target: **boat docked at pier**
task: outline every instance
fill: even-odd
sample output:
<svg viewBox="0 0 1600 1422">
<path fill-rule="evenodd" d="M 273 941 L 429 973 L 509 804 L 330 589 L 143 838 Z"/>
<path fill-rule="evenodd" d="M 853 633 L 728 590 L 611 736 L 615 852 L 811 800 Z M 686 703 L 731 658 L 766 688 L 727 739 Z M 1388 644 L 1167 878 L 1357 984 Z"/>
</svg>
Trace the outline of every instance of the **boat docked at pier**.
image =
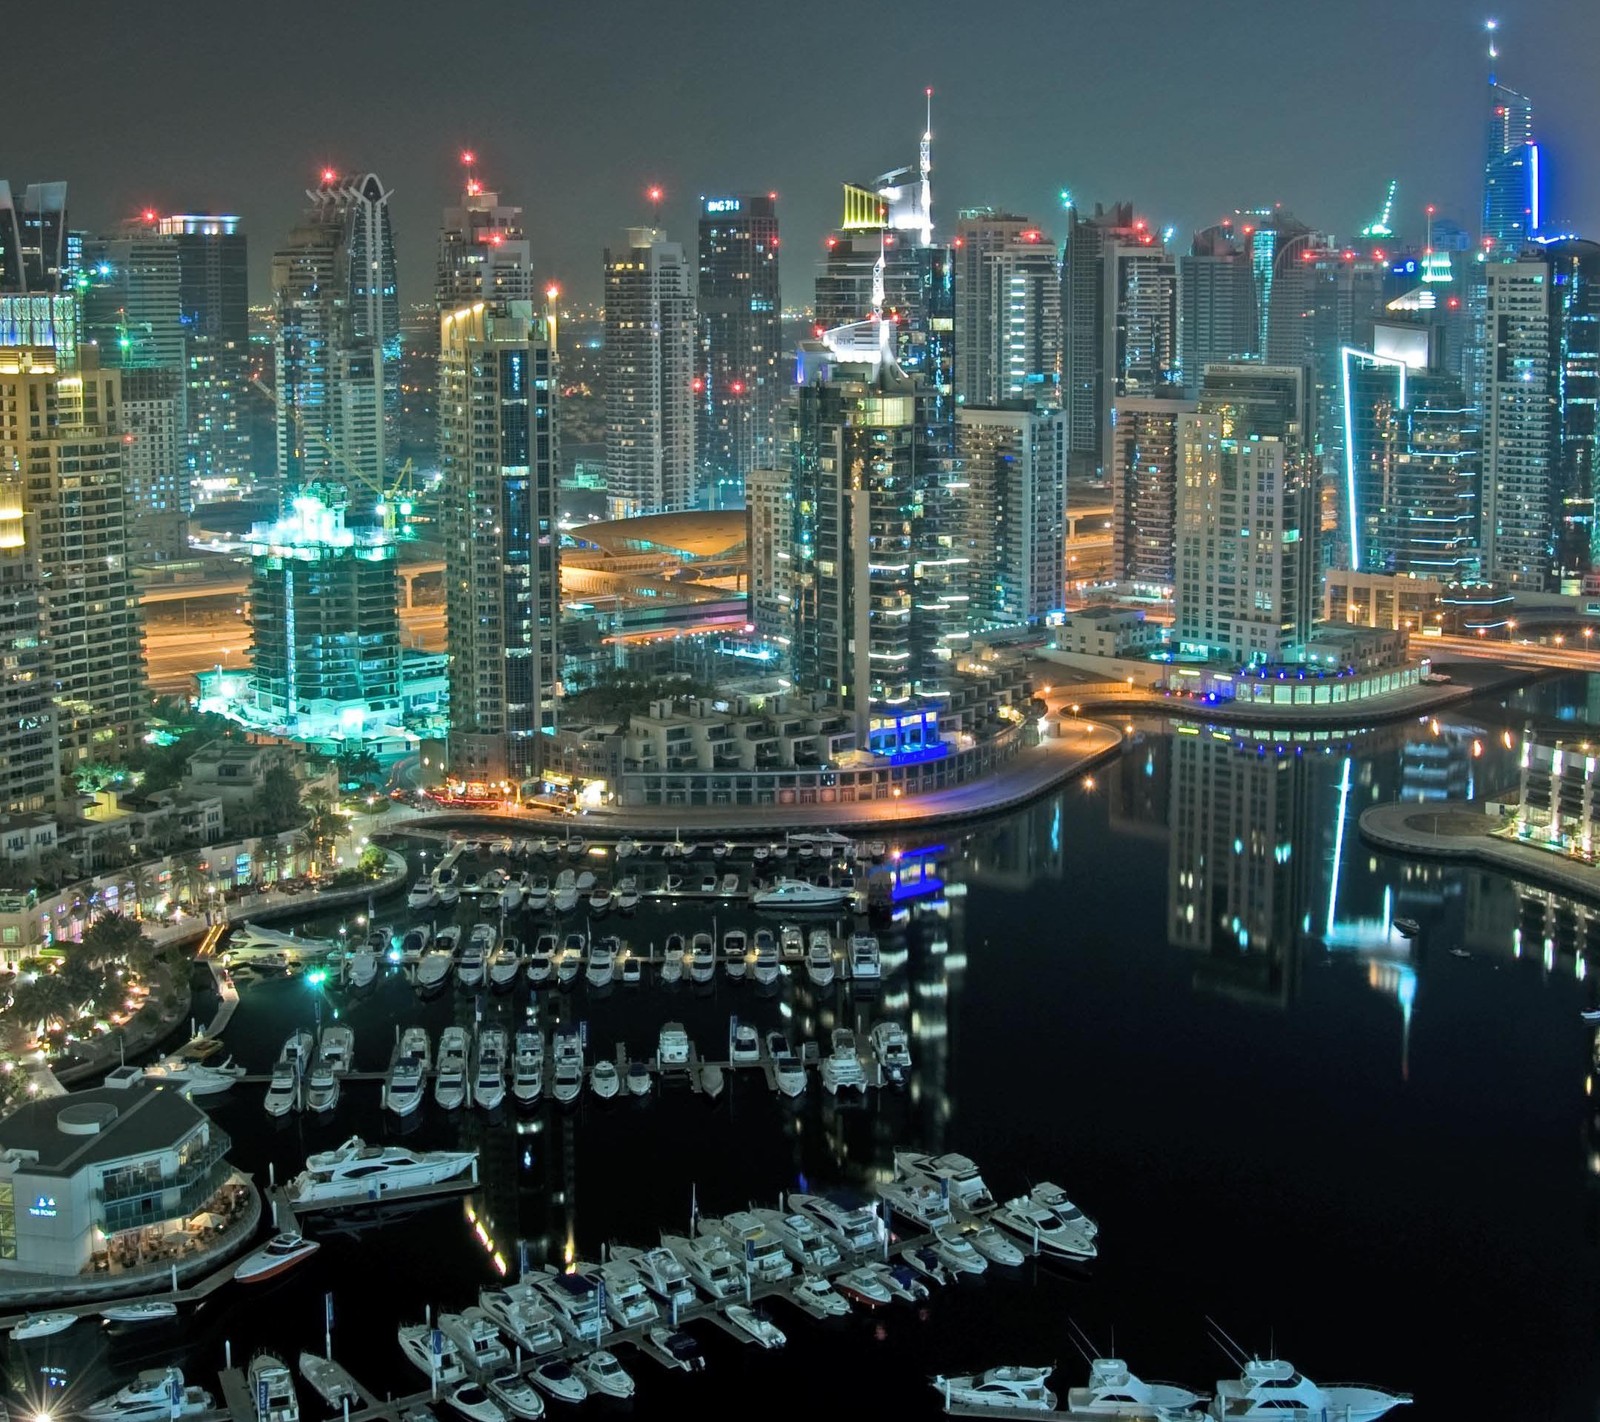
<svg viewBox="0 0 1600 1422">
<path fill-rule="evenodd" d="M 714 941 L 711 934 L 704 932 L 696 932 L 691 939 L 689 951 L 689 976 L 691 982 L 703 984 L 711 982 L 715 976 L 716 964 L 716 953 Z"/>
<path fill-rule="evenodd" d="M 757 909 L 787 911 L 814 911 L 840 908 L 848 902 L 849 892 L 842 888 L 812 883 L 806 880 L 780 877 L 769 886 L 755 890 L 750 896 L 750 902 Z"/>
<path fill-rule="evenodd" d="M 875 1205 L 868 1201 L 841 1201 L 822 1196 L 793 1192 L 787 1196 L 788 1207 L 793 1212 L 809 1218 L 848 1255 L 875 1251 L 882 1245 L 883 1224 Z"/>
<path fill-rule="evenodd" d="M 874 1024 L 869 1033 L 870 1048 L 882 1071 L 883 1077 L 893 1085 L 903 1085 L 909 1079 L 912 1063 L 908 1036 L 904 1027 L 897 1022 L 885 1020 Z"/>
<path fill-rule="evenodd" d="M 548 1268 L 527 1279 L 549 1305 L 558 1325 L 566 1336 L 578 1342 L 597 1343 L 609 1328 L 598 1282 L 577 1273 L 561 1273 Z"/>
<path fill-rule="evenodd" d="M 882 979 L 881 953 L 879 941 L 873 934 L 857 933 L 850 938 L 848 946 L 848 957 L 851 981 L 863 988 L 875 986 Z"/>
<path fill-rule="evenodd" d="M 276 1235 L 265 1245 L 245 1257 L 234 1270 L 233 1278 L 240 1283 L 264 1282 L 279 1276 L 315 1253 L 320 1247 L 319 1242 L 305 1238 L 297 1231 L 286 1231 Z"/>
<path fill-rule="evenodd" d="M 254 1406 L 257 1422 L 300 1422 L 300 1407 L 291 1372 L 286 1363 L 276 1353 L 263 1349 L 253 1355 L 247 1368 L 247 1387 Z"/>
<path fill-rule="evenodd" d="M 484 1110 L 493 1111 L 503 1103 L 506 1091 L 506 1053 L 507 1041 L 504 1029 L 497 1027 L 482 1027 L 477 1031 L 475 1047 L 475 1063 L 472 1081 L 472 1094 L 474 1102 Z"/>
<path fill-rule="evenodd" d="M 1053 1367 L 1000 1366 L 972 1375 L 937 1375 L 930 1381 L 943 1399 L 946 1412 L 954 1406 L 987 1410 L 1052 1412 L 1056 1409 L 1057 1397 L 1047 1386 Z"/>
<path fill-rule="evenodd" d="M 952 1222 L 949 1199 L 945 1189 L 929 1177 L 917 1176 L 877 1184 L 874 1189 L 889 1210 L 929 1232 Z"/>
<path fill-rule="evenodd" d="M 602 937 L 591 942 L 586 969 L 586 979 L 591 987 L 602 988 L 611 984 L 615 973 L 618 942 L 614 937 Z"/>
<path fill-rule="evenodd" d="M 724 970 L 729 978 L 736 981 L 741 980 L 746 976 L 749 966 L 749 939 L 742 929 L 731 929 L 723 934 L 722 954 Z"/>
<path fill-rule="evenodd" d="M 370 1145 L 354 1135 L 335 1149 L 310 1155 L 306 1167 L 287 1187 L 288 1198 L 296 1205 L 311 1205 L 357 1199 L 380 1199 L 386 1194 L 439 1184 L 458 1178 L 477 1165 L 478 1150 L 415 1151 L 396 1145 Z"/>
<path fill-rule="evenodd" d="M 264 1103 L 265 1109 L 270 1116 L 280 1117 L 299 1107 L 300 1079 L 297 1070 L 291 1063 L 280 1062 L 274 1065 Z"/>
<path fill-rule="evenodd" d="M 422 1102 L 425 1079 L 430 1060 L 430 1047 L 426 1030 L 417 1026 L 405 1028 L 398 1040 L 383 1089 L 383 1104 L 385 1109 L 401 1117 L 412 1115 Z"/>
<path fill-rule="evenodd" d="M 1395 1408 L 1412 1403 L 1411 1395 L 1365 1386 L 1349 1384 L 1318 1386 L 1283 1359 L 1244 1359 L 1238 1379 L 1219 1381 L 1207 1414 L 1220 1422 L 1274 1422 L 1287 1416 L 1335 1419 L 1339 1422 L 1374 1422 Z"/>
<path fill-rule="evenodd" d="M 537 1030 L 521 1029 L 515 1033 L 512 1078 L 512 1095 L 519 1105 L 528 1106 L 536 1102 L 542 1092 L 544 1059 L 544 1035 Z"/>
<path fill-rule="evenodd" d="M 597 1268 L 586 1266 L 585 1271 L 599 1278 L 604 1285 L 604 1304 L 607 1312 L 619 1328 L 646 1326 L 659 1320 L 660 1313 L 656 1303 L 650 1296 L 646 1283 L 630 1261 L 614 1257 Z"/>
<path fill-rule="evenodd" d="M 969 1215 L 984 1215 L 996 1207 L 995 1198 L 983 1180 L 978 1166 L 968 1157 L 955 1153 L 934 1155 L 913 1151 L 897 1151 L 893 1154 L 896 1179 L 913 1179 L 921 1175 L 937 1182 L 945 1182 L 952 1207 Z"/>
<path fill-rule="evenodd" d="M 813 986 L 826 987 L 833 983 L 836 971 L 831 936 L 826 928 L 813 929 L 809 937 L 805 962 L 807 975 Z"/>
<path fill-rule="evenodd" d="M 1121 1418 L 1139 1422 L 1194 1422 L 1208 1397 L 1175 1385 L 1163 1383 L 1148 1383 L 1131 1373 L 1125 1361 L 1113 1358 L 1091 1358 L 1089 1379 L 1085 1386 L 1068 1389 L 1064 1411 L 1074 1419 Z"/>
<path fill-rule="evenodd" d="M 759 986 L 769 986 L 776 982 L 781 972 L 781 963 L 777 939 L 771 930 L 763 927 L 756 929 L 753 940 L 752 976 Z"/>
<path fill-rule="evenodd" d="M 439 1328 L 455 1346 L 467 1371 L 480 1376 L 492 1372 L 511 1362 L 511 1356 L 494 1322 L 481 1306 L 474 1306 L 457 1313 L 441 1313 L 438 1320 Z"/>
<path fill-rule="evenodd" d="M 743 1295 L 745 1286 L 744 1263 L 719 1236 L 702 1236 L 692 1239 L 663 1233 L 662 1244 L 677 1257 L 697 1286 L 712 1299 L 721 1300 Z"/>
<path fill-rule="evenodd" d="M 442 1386 L 448 1386 L 465 1380 L 465 1370 L 456 1346 L 443 1331 L 426 1323 L 400 1325 L 397 1330 L 397 1339 L 403 1355 L 428 1378 Z"/>
<path fill-rule="evenodd" d="M 574 1102 L 581 1091 L 584 1078 L 584 1057 L 581 1036 L 576 1029 L 568 1031 L 557 1030 L 554 1041 L 554 1064 L 552 1094 L 557 1103 L 568 1104 Z"/>
<path fill-rule="evenodd" d="M 719 1238 L 743 1261 L 746 1272 L 756 1281 L 775 1281 L 787 1278 L 793 1274 L 795 1267 L 785 1252 L 783 1240 L 754 1210 L 733 1211 L 727 1216 L 702 1218 L 697 1222 L 700 1236 Z"/>
<path fill-rule="evenodd" d="M 143 1068 L 143 1077 L 151 1084 L 172 1086 L 192 1098 L 218 1094 L 229 1090 L 245 1073 L 245 1068 L 229 1059 L 217 1064 L 210 1064 L 175 1055 Z"/>
<path fill-rule="evenodd" d="M 804 1271 L 826 1271 L 838 1265 L 842 1257 L 838 1245 L 808 1216 L 793 1210 L 786 1211 L 756 1207 L 750 1212 L 778 1238 L 785 1253 Z"/>
<path fill-rule="evenodd" d="M 457 1024 L 444 1029 L 440 1036 L 437 1071 L 434 1083 L 434 1096 L 438 1105 L 447 1110 L 454 1110 L 468 1101 L 468 1064 L 469 1042 L 466 1030 Z"/>
<path fill-rule="evenodd" d="M 529 956 L 526 963 L 526 972 L 530 986 L 541 987 L 550 982 L 555 975 L 556 958 L 560 950 L 554 934 L 542 933 L 536 941 L 533 952 Z"/>
<path fill-rule="evenodd" d="M 832 1051 L 821 1061 L 821 1077 L 824 1088 L 833 1096 L 844 1090 L 853 1090 L 864 1095 L 867 1085 L 867 1079 L 858 1052 L 855 1034 L 850 1028 L 839 1027 L 834 1029 L 832 1036 Z"/>
<path fill-rule="evenodd" d="M 346 1406 L 357 1407 L 361 1404 L 360 1390 L 351 1374 L 332 1358 L 307 1351 L 300 1352 L 297 1363 L 299 1374 L 311 1388 L 334 1410 L 340 1410 Z"/>
<path fill-rule="evenodd" d="M 1035 1251 L 1074 1261 L 1090 1260 L 1098 1256 L 1093 1224 L 1053 1185 L 1036 1186 L 1029 1195 L 1013 1198 L 995 1209 L 989 1217 L 992 1222 L 1030 1245 Z"/>
<path fill-rule="evenodd" d="M 513 937 L 508 936 L 501 940 L 490 958 L 488 966 L 488 979 L 492 990 L 498 992 L 510 991 L 523 967 L 519 941 Z"/>
<path fill-rule="evenodd" d="M 175 1367 L 142 1370 L 134 1379 L 116 1392 L 82 1408 L 79 1415 L 90 1422 L 166 1422 L 172 1418 L 196 1417 L 211 1410 L 215 1403 L 211 1395 L 198 1387 L 186 1386 L 182 1372 Z"/>
<path fill-rule="evenodd" d="M 651 1292 L 665 1304 L 669 1312 L 689 1307 L 696 1299 L 693 1283 L 686 1268 L 674 1253 L 662 1244 L 649 1249 L 640 1249 L 630 1246 L 619 1246 L 612 1249 L 613 1257 L 630 1265 Z"/>
<path fill-rule="evenodd" d="M 485 1288 L 479 1291 L 479 1308 L 518 1345 L 535 1354 L 550 1352 L 564 1346 L 561 1332 L 547 1303 L 530 1284 L 524 1282 L 493 1289 Z"/>
</svg>

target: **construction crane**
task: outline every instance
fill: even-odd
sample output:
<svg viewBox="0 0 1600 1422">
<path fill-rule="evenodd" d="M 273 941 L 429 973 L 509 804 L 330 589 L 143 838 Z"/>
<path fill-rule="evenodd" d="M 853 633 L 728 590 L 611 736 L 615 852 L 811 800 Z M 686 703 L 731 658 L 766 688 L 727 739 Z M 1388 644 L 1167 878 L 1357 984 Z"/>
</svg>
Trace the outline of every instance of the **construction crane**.
<svg viewBox="0 0 1600 1422">
<path fill-rule="evenodd" d="M 1386 194 L 1380 213 L 1372 222 L 1360 230 L 1360 235 L 1367 238 L 1385 238 L 1394 236 L 1390 221 L 1397 190 L 1397 179 L 1390 178 Z"/>
<path fill-rule="evenodd" d="M 286 413 L 294 422 L 301 437 L 315 443 L 358 485 L 377 495 L 376 511 L 385 530 L 397 537 L 413 537 L 413 531 L 409 523 L 404 522 L 412 512 L 415 490 L 413 461 L 408 457 L 387 487 L 350 462 L 330 441 L 308 425 L 299 409 L 287 405 L 275 389 L 258 376 L 251 376 L 250 383 L 256 390 L 270 400 L 280 413 Z"/>
</svg>

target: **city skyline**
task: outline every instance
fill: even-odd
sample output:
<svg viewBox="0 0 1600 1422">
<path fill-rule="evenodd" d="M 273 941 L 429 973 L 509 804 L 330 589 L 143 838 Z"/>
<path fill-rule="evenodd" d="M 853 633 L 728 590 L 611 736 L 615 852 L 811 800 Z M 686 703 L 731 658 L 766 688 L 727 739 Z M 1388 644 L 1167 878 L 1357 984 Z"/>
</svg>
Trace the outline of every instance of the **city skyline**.
<svg viewBox="0 0 1600 1422">
<path fill-rule="evenodd" d="M 1058 227 L 1062 189 L 1083 205 L 1131 199 L 1143 215 L 1186 236 L 1238 207 L 1277 202 L 1314 226 L 1348 236 L 1373 217 L 1390 178 L 1399 179 L 1398 228 L 1416 231 L 1427 202 L 1475 229 L 1480 196 L 1483 101 L 1490 68 L 1481 18 L 1438 0 L 1397 13 L 1365 0 L 1313 16 L 1246 1 L 1196 12 L 1172 7 L 1158 18 L 1167 42 L 1129 65 L 1125 15 L 1023 2 L 1002 31 L 940 0 L 898 42 L 894 82 L 876 85 L 872 115 L 820 142 L 791 115 L 857 101 L 858 76 L 823 53 L 838 31 L 818 14 L 765 16 L 754 45 L 745 12 L 714 2 L 672 27 L 628 2 L 547 24 L 490 4 L 466 7 L 527 53 L 544 80 L 537 102 L 455 114 L 467 60 L 439 59 L 425 10 L 387 7 L 377 27 L 364 3 L 317 15 L 318 47 L 299 50 L 298 93 L 319 98 L 280 109 L 265 129 L 257 117 L 274 96 L 231 56 L 273 48 L 300 6 L 234 17 L 227 33 L 154 27 L 120 36 L 118 55 L 83 53 L 84 85 L 125 88 L 129 72 L 142 75 L 147 139 L 136 162 L 97 141 L 49 98 L 44 68 L 17 74 L 16 176 L 71 183 L 73 224 L 103 230 L 143 209 L 239 212 L 252 240 L 252 292 L 262 300 L 269 243 L 293 222 L 303 190 L 321 168 L 382 173 L 393 186 L 402 301 L 427 300 L 438 206 L 458 188 L 460 148 L 479 152 L 486 181 L 525 202 L 536 273 L 582 302 L 599 298 L 599 250 L 616 230 L 651 219 L 648 186 L 664 188 L 660 226 L 689 233 L 700 198 L 738 190 L 779 192 L 789 252 L 783 298 L 791 307 L 809 301 L 812 268 L 836 219 L 839 178 L 895 167 L 920 129 L 922 87 L 933 86 L 936 225 L 948 237 L 960 207 L 995 205 Z M 1545 158 L 1546 224 L 1582 232 L 1600 228 L 1600 154 L 1582 151 L 1585 57 L 1600 53 L 1600 16 L 1569 0 L 1526 0 L 1500 12 L 1498 77 L 1532 99 Z M 1241 61 L 1240 33 L 1255 33 L 1274 58 L 1273 90 L 1324 121 L 1288 125 L 1239 119 L 1218 106 L 1215 77 Z M 1025 108 L 997 108 L 971 74 L 983 59 L 1004 66 Z M 351 46 L 366 48 L 371 83 L 349 83 Z M 638 114 L 651 114 L 647 146 L 636 139 Z M 703 65 L 706 83 L 689 83 L 688 64 Z M 1014 32 L 1036 32 L 1037 43 L 1016 46 Z"/>
</svg>

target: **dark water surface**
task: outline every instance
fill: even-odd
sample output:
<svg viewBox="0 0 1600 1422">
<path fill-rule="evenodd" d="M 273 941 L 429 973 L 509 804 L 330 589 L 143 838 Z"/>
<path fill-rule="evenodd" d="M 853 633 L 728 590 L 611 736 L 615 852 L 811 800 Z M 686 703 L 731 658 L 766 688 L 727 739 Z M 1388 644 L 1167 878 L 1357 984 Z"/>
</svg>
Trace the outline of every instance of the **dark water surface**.
<svg viewBox="0 0 1600 1422">
<path fill-rule="evenodd" d="M 1393 797 L 1466 799 L 1515 784 L 1514 736 L 1528 716 L 1583 720 L 1593 691 L 1574 677 L 1407 726 L 1298 739 L 1146 724 L 1117 763 L 1012 817 L 919 844 L 946 887 L 881 936 L 892 971 L 875 999 L 786 977 L 777 996 L 721 979 L 713 992 L 618 985 L 598 1000 L 583 986 L 539 1006 L 540 1021 L 585 1019 L 593 1049 L 649 1056 L 664 1021 L 683 1021 L 706 1056 L 723 1056 L 730 1014 L 825 1043 L 832 1025 L 893 1017 L 908 1024 L 917 1069 L 910 1087 L 840 1109 L 813 1082 L 803 1105 L 790 1108 L 747 1072 L 714 1105 L 682 1089 L 657 1099 L 448 1118 L 429 1101 L 405 1133 L 418 1146 L 468 1140 L 482 1148 L 480 1191 L 362 1231 L 326 1233 L 318 1256 L 273 1285 L 222 1290 L 179 1329 L 113 1335 L 93 1324 L 9 1353 L 13 1408 L 33 1407 L 44 1368 L 61 1368 L 79 1402 L 170 1356 L 213 1391 L 227 1338 L 238 1362 L 265 1343 L 290 1356 L 321 1341 L 323 1292 L 335 1294 L 334 1352 L 376 1393 L 415 1391 L 423 1382 L 395 1345 L 395 1324 L 467 1305 L 498 1272 L 685 1230 L 693 1189 L 704 1214 L 775 1200 L 782 1189 L 858 1186 L 888 1172 L 894 1146 L 969 1153 L 1001 1194 L 1053 1179 L 1101 1222 L 1101 1258 L 1079 1278 L 1034 1264 L 940 1290 L 918 1313 L 903 1304 L 825 1328 L 774 1301 L 789 1346 L 767 1354 L 699 1325 L 711 1367 L 693 1378 L 627 1354 L 639 1415 L 938 1415 L 928 1375 L 1011 1362 L 1058 1363 L 1057 1388 L 1078 1384 L 1084 1369 L 1066 1336 L 1068 1316 L 1140 1372 L 1208 1390 L 1230 1369 L 1205 1336 L 1209 1314 L 1252 1351 L 1275 1348 L 1317 1381 L 1356 1379 L 1416 1393 L 1412 1417 L 1593 1418 L 1600 1396 L 1596 1141 L 1591 1096 L 1589 909 L 1491 874 L 1392 860 L 1360 842 L 1359 810 Z M 243 1169 L 284 1176 L 349 1134 L 389 1138 L 376 1083 L 349 1083 L 332 1118 L 267 1119 L 258 1086 L 239 1087 L 214 1110 Z M 425 1004 L 396 976 L 359 1000 L 329 989 L 324 1009 L 356 1028 L 358 1066 L 383 1067 L 398 1023 L 471 1022 L 475 1003 L 460 992 Z M 227 1037 L 239 1060 L 263 1070 L 292 1026 L 311 1024 L 313 990 L 298 979 L 251 984 Z M 657 909 L 606 925 L 638 946 L 710 924 L 711 908 Z M 527 986 L 482 1008 L 514 1027 L 528 1010 Z M 307 931 L 359 933 L 355 918 L 321 918 Z M 1414 945 L 1389 928 L 1397 914 L 1423 923 Z M 378 904 L 379 922 L 406 921 L 403 900 Z M 754 917 L 719 910 L 719 930 Z"/>
</svg>

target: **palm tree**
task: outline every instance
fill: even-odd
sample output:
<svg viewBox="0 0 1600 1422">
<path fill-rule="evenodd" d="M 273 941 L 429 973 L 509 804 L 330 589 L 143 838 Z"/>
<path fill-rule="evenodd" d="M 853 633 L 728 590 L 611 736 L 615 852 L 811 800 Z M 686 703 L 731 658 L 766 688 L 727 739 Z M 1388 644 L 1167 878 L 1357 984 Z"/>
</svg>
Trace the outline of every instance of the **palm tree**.
<svg viewBox="0 0 1600 1422">
<path fill-rule="evenodd" d="M 289 849 L 293 871 L 299 874 L 308 873 L 313 861 L 315 850 L 315 844 L 309 832 L 304 829 L 294 833 L 289 843 Z"/>
<path fill-rule="evenodd" d="M 315 795 L 307 799 L 305 806 L 309 814 L 306 831 L 311 840 L 313 857 L 318 864 L 322 863 L 331 852 L 341 826 L 341 820 L 325 796 Z"/>
<path fill-rule="evenodd" d="M 17 1020 L 33 1027 L 42 1035 L 53 1025 L 65 1025 L 71 1018 L 74 1004 L 69 986 L 57 974 L 41 973 L 30 982 L 19 983 L 13 994 L 11 1012 Z"/>
<path fill-rule="evenodd" d="M 191 906 L 198 903 L 205 895 L 205 874 L 203 868 L 204 858 L 198 850 L 190 849 L 181 852 L 172 859 L 172 872 L 175 899 L 187 898 Z"/>
</svg>

